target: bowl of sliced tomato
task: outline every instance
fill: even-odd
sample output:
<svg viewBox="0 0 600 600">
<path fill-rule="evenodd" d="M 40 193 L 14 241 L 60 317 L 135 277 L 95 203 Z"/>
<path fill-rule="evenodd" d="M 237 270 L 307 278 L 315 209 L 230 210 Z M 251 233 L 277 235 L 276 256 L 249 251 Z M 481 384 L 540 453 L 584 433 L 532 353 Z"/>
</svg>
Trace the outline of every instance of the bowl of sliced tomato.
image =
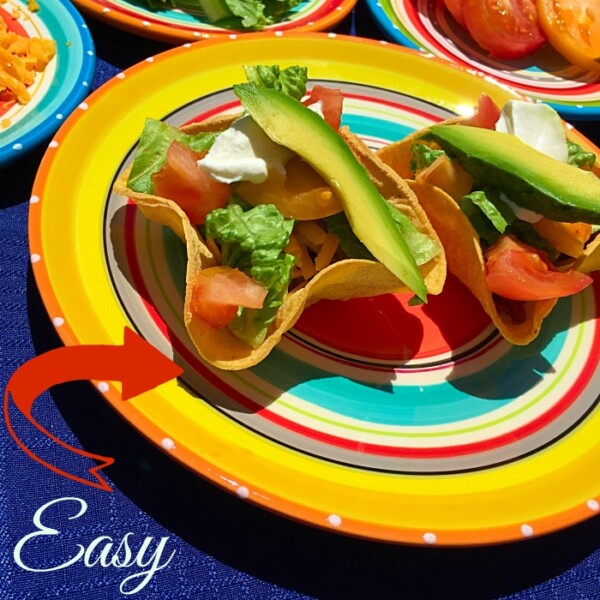
<svg viewBox="0 0 600 600">
<path fill-rule="evenodd" d="M 390 39 L 405 46 L 419 49 L 491 76 L 530 97 L 548 103 L 570 121 L 596 119 L 600 113 L 600 0 L 392 0 L 367 0 L 368 5 L 379 26 Z"/>
</svg>

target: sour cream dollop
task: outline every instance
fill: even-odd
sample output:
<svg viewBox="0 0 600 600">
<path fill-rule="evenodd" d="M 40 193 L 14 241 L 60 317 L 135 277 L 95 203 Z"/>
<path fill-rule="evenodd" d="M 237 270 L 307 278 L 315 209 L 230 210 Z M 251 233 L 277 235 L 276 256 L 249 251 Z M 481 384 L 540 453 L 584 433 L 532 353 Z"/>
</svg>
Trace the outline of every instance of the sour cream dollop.
<svg viewBox="0 0 600 600">
<path fill-rule="evenodd" d="M 269 171 L 274 171 L 285 174 L 285 164 L 292 155 L 291 151 L 271 140 L 248 114 L 238 120 L 218 136 L 206 156 L 198 161 L 199 167 L 207 170 L 212 177 L 220 182 L 231 183 L 242 181 L 248 181 L 254 183 L 261 183 L 267 179 Z"/>
</svg>

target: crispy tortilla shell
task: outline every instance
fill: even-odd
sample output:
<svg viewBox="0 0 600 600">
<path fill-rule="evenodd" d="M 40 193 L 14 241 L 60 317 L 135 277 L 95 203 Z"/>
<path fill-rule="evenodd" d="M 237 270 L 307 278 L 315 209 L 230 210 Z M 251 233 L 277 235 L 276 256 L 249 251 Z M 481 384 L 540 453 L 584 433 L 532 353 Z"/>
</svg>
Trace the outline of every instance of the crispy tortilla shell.
<svg viewBox="0 0 600 600">
<path fill-rule="evenodd" d="M 535 339 L 539 333 L 543 320 L 556 304 L 556 299 L 533 302 L 519 302 L 495 298 L 488 290 L 485 278 L 485 262 L 479 242 L 479 238 L 467 217 L 463 213 L 455 199 L 438 187 L 424 181 L 413 181 L 414 175 L 410 167 L 412 155 L 411 147 L 428 129 L 421 129 L 404 138 L 377 151 L 376 155 L 399 175 L 406 179 L 439 236 L 444 247 L 449 270 L 473 293 L 500 332 L 507 340 L 516 345 L 526 345 Z M 582 255 L 575 260 L 572 268 L 585 273 L 600 270 L 600 235 L 586 246 Z M 446 120 L 440 124 L 448 125 L 465 123 L 469 118 L 457 117 Z M 565 125 L 567 138 L 580 144 L 588 146 Z M 593 171 L 600 175 L 600 170 L 596 164 Z M 419 142 L 433 145 L 431 141 L 419 140 Z"/>
<path fill-rule="evenodd" d="M 304 308 L 322 299 L 344 300 L 357 297 L 368 297 L 388 293 L 410 292 L 382 263 L 366 260 L 347 259 L 332 263 L 314 276 L 302 287 L 287 295 L 265 340 L 258 348 L 253 348 L 236 337 L 227 328 L 215 329 L 196 317 L 190 308 L 193 282 L 198 271 L 217 264 L 216 258 L 186 215 L 175 202 L 157 196 L 138 193 L 127 188 L 128 170 L 114 184 L 114 191 L 135 201 L 145 217 L 172 229 L 185 243 L 187 252 L 186 287 L 184 306 L 184 322 L 191 339 L 201 357 L 215 367 L 227 370 L 238 370 L 248 368 L 262 361 L 279 342 L 283 334 L 295 324 Z M 446 275 L 446 262 L 441 243 L 422 208 L 406 183 L 384 164 L 357 138 L 346 131 L 344 135 L 361 162 L 365 165 L 382 194 L 413 221 L 419 230 L 436 240 L 441 248 L 438 255 L 421 267 L 428 293 L 437 294 L 441 292 Z"/>
<path fill-rule="evenodd" d="M 543 320 L 556 304 L 556 299 L 531 302 L 520 302 L 508 300 L 497 302 L 487 288 L 485 262 L 477 233 L 456 202 L 446 193 L 438 187 L 423 182 L 407 181 L 409 185 L 419 199 L 420 205 L 424 208 L 444 247 L 449 270 L 464 284 L 479 301 L 483 308 L 499 331 L 507 340 L 516 345 L 526 345 L 538 336 Z"/>
</svg>

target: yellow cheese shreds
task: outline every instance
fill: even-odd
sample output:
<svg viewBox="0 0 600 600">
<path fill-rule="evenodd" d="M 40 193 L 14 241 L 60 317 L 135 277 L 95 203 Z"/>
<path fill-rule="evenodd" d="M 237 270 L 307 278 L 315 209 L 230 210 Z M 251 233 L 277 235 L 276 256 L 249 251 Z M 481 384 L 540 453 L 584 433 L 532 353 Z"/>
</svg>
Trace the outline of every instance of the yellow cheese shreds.
<svg viewBox="0 0 600 600">
<path fill-rule="evenodd" d="M 292 275 L 294 279 L 301 278 L 308 280 L 318 272 L 330 265 L 333 260 L 339 245 L 339 239 L 336 235 L 328 233 L 318 222 L 306 221 L 300 221 L 295 224 L 293 232 L 285 251 L 295 256 L 295 264 Z"/>
<path fill-rule="evenodd" d="M 297 233 L 292 233 L 289 240 L 288 244 L 284 250 L 288 253 L 294 255 L 296 261 L 295 266 L 299 271 L 299 273 L 293 273 L 294 276 L 299 276 L 306 280 L 312 277 L 316 273 L 316 269 L 307 249 L 305 241 L 301 235 Z"/>
<path fill-rule="evenodd" d="M 320 226 L 316 221 L 298 221 L 295 225 L 296 230 L 299 231 L 306 240 L 312 250 L 315 251 L 323 244 L 327 235 L 327 231 Z"/>
<path fill-rule="evenodd" d="M 38 38 L 29 38 L 8 30 L 8 26 L 2 17 L 0 17 L 0 94 L 5 107 L 15 103 L 25 104 L 31 99 L 27 87 L 32 84 L 35 78 L 35 74 L 43 71 L 56 54 L 56 44 L 54 40 Z"/>
<path fill-rule="evenodd" d="M 334 234 L 328 233 L 320 250 L 315 258 L 315 267 L 317 271 L 321 271 L 331 263 L 334 256 L 339 245 L 339 238 Z"/>
</svg>

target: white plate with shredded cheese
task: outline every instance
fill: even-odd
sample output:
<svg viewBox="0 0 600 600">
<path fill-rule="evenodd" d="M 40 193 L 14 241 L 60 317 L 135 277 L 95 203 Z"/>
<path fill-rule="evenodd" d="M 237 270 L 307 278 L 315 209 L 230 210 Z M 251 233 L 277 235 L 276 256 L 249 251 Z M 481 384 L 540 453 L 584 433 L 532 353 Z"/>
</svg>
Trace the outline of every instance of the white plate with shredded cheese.
<svg viewBox="0 0 600 600">
<path fill-rule="evenodd" d="M 5 0 L 0 5 L 0 166 L 4 166 L 51 137 L 65 119 L 82 101 L 90 93 L 95 64 L 95 51 L 90 33 L 83 19 L 74 7 L 65 0 Z"/>
</svg>

